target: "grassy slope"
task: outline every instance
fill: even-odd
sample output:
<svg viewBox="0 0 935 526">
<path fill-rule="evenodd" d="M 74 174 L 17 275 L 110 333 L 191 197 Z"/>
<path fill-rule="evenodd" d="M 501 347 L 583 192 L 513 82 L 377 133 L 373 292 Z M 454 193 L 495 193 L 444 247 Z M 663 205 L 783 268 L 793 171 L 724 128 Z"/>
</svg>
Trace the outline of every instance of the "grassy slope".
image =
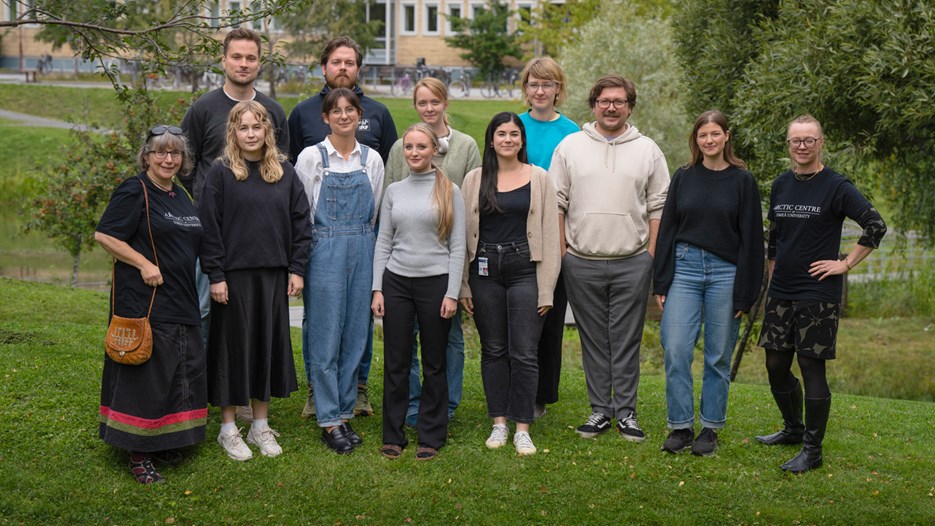
<svg viewBox="0 0 935 526">
<path fill-rule="evenodd" d="M 593 440 L 581 440 L 571 430 L 587 413 L 583 375 L 578 367 L 564 368 L 561 399 L 533 429 L 539 455 L 518 459 L 510 447 L 492 452 L 482 446 L 488 430 L 477 358 L 470 358 L 466 367 L 465 400 L 452 426 L 449 445 L 434 463 L 415 463 L 410 450 L 396 463 L 378 456 L 380 418 L 359 419 L 355 424 L 366 440 L 362 450 L 344 459 L 325 451 L 312 424 L 297 417 L 305 398 L 299 395 L 272 403 L 273 425 L 281 432 L 285 455 L 276 459 L 257 458 L 244 464 L 229 461 L 213 440 L 218 430 L 218 414 L 212 409 L 207 440 L 184 465 L 163 471 L 171 482 L 157 487 L 138 487 L 125 472 L 123 455 L 96 439 L 96 418 L 106 301 L 105 294 L 0 279 L 0 421 L 7 423 L 0 449 L 0 524 L 164 523 L 169 524 L 501 524 L 715 523 L 740 524 L 931 524 L 935 518 L 935 460 L 935 413 L 930 403 L 835 395 L 823 469 L 800 476 L 783 475 L 777 466 L 795 453 L 795 448 L 768 448 L 753 441 L 752 435 L 777 428 L 778 417 L 766 387 L 737 384 L 731 390 L 730 425 L 721 435 L 719 454 L 711 458 L 665 455 L 657 449 L 664 436 L 664 383 L 658 376 L 643 376 L 640 388 L 641 421 L 649 436 L 643 445 L 628 444 L 612 433 Z M 382 352 L 375 353 L 372 398 L 379 408 Z"/>
</svg>

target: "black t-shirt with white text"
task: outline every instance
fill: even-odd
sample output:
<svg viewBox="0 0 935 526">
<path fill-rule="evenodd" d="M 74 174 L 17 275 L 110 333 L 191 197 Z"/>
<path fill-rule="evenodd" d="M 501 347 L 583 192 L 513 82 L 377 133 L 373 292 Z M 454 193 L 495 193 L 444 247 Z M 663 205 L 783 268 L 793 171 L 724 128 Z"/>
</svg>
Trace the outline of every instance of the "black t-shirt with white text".
<svg viewBox="0 0 935 526">
<path fill-rule="evenodd" d="M 164 282 L 157 290 L 151 315 L 153 321 L 191 325 L 199 325 L 201 320 L 194 273 L 202 232 L 202 226 L 191 200 L 182 188 L 174 183 L 171 193 L 156 187 L 143 173 L 122 182 L 114 192 L 96 230 L 125 242 L 151 262 L 155 262 L 148 229 L 143 190 L 140 180 L 144 182 L 148 191 L 153 240 L 155 244 L 158 263 Z M 146 317 L 153 289 L 144 283 L 139 269 L 118 260 L 115 264 L 115 314 L 125 317 Z"/>
<path fill-rule="evenodd" d="M 797 300 L 809 300 L 833 303 L 841 302 L 843 275 L 830 276 L 821 281 L 809 274 L 810 265 L 817 260 L 839 260 L 843 220 L 847 217 L 856 220 L 872 206 L 849 179 L 825 167 L 820 173 L 805 181 L 797 180 L 792 171 L 783 172 L 773 183 L 770 198 L 768 218 L 775 228 L 776 242 L 775 266 L 770 284 L 768 295 L 776 299 Z"/>
</svg>

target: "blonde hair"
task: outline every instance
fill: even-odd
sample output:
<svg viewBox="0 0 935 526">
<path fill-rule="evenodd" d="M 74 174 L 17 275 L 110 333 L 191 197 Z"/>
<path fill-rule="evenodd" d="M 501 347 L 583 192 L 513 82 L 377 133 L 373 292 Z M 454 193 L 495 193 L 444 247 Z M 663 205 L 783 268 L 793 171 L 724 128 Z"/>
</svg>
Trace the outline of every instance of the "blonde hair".
<svg viewBox="0 0 935 526">
<path fill-rule="evenodd" d="M 416 83 L 413 90 L 413 105 L 416 106 L 417 102 L 417 94 L 419 89 L 423 87 L 427 89 L 434 95 L 446 103 L 448 102 L 448 92 L 444 83 L 438 79 L 431 77 L 425 77 Z M 443 121 L 447 126 L 449 123 L 449 118 L 447 112 L 443 112 Z"/>
<path fill-rule="evenodd" d="M 561 67 L 555 60 L 548 56 L 531 59 L 523 69 L 520 76 L 521 84 L 523 86 L 522 93 L 522 101 L 524 105 L 531 105 L 525 88 L 531 75 L 532 76 L 542 80 L 555 82 L 557 85 L 557 90 L 553 102 L 553 106 L 557 107 L 562 105 L 566 99 L 565 82 L 565 76 Z"/>
<path fill-rule="evenodd" d="M 263 156 L 260 167 L 260 176 L 267 183 L 276 183 L 283 177 L 283 169 L 281 163 L 283 157 L 278 150 L 275 140 L 275 132 L 268 112 L 264 106 L 254 100 L 238 102 L 231 110 L 228 116 L 225 150 L 223 156 L 224 161 L 234 174 L 237 181 L 247 180 L 248 172 L 243 153 L 237 141 L 236 132 L 244 114 L 248 112 L 253 113 L 264 129 L 265 135 L 263 149 Z"/>
<path fill-rule="evenodd" d="M 453 227 L 454 218 L 453 203 L 453 184 L 444 174 L 440 168 L 433 161 L 431 166 L 435 171 L 435 182 L 433 192 L 433 203 L 438 212 L 438 232 L 439 240 L 443 241 L 448 238 Z M 409 126 L 403 134 L 403 140 L 405 144 L 405 138 L 409 133 L 417 131 L 423 133 L 429 138 L 437 150 L 438 146 L 438 136 L 430 126 L 421 122 Z"/>
</svg>

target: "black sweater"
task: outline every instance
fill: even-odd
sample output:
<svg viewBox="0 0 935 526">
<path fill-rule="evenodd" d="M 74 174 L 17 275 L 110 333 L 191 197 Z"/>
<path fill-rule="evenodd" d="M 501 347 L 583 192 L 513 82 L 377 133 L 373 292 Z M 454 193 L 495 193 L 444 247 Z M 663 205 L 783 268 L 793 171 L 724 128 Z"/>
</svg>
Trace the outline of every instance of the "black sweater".
<svg viewBox="0 0 935 526">
<path fill-rule="evenodd" d="M 667 295 L 675 273 L 674 249 L 677 242 L 685 242 L 706 250 L 736 265 L 733 298 L 733 310 L 748 311 L 757 298 L 762 281 L 764 258 L 764 242 L 761 204 L 756 181 L 750 173 L 733 166 L 721 171 L 710 170 L 700 164 L 681 168 L 672 177 L 659 229 L 654 264 L 654 294 Z"/>
<path fill-rule="evenodd" d="M 284 175 L 278 182 L 269 184 L 259 176 L 258 163 L 248 162 L 249 176 L 244 181 L 237 181 L 232 171 L 221 161 L 217 161 L 207 174 L 203 197 L 199 204 L 199 214 L 204 230 L 200 254 L 202 269 L 212 283 L 226 281 L 225 271 L 264 268 L 288 268 L 290 273 L 304 276 L 309 259 L 311 236 L 310 208 L 304 189 L 290 163 L 283 162 Z"/>
</svg>

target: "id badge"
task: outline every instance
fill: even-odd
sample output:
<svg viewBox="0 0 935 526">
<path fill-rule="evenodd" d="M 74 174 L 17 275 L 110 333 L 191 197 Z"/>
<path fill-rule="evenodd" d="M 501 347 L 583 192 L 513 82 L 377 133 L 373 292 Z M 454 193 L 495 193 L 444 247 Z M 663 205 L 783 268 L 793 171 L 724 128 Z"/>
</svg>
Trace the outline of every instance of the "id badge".
<svg viewBox="0 0 935 526">
<path fill-rule="evenodd" d="M 478 276 L 489 276 L 488 262 L 488 258 L 484 257 L 477 257 L 478 267 Z"/>
</svg>

